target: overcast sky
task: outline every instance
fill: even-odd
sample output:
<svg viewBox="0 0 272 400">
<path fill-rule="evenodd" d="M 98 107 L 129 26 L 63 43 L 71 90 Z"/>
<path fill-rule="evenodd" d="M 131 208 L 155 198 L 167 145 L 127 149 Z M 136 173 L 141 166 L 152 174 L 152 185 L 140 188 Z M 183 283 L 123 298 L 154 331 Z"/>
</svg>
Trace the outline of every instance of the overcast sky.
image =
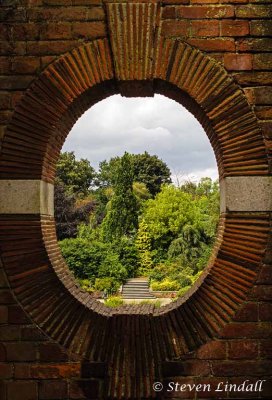
<svg viewBox="0 0 272 400">
<path fill-rule="evenodd" d="M 152 98 L 125 98 L 118 95 L 114 95 L 96 104 L 87 111 L 77 122 L 70 133 L 61 151 L 74 151 L 77 158 L 86 158 L 90 160 L 92 166 L 97 168 L 100 161 L 122 154 L 126 151 L 133 153 L 143 153 L 146 149 L 151 155 L 155 154 L 167 163 L 172 172 L 174 182 L 177 175 L 183 180 L 189 179 L 198 180 L 205 175 L 216 179 L 218 175 L 214 154 L 208 139 L 203 129 L 194 116 L 179 104 L 161 95 L 156 95 Z"/>
</svg>

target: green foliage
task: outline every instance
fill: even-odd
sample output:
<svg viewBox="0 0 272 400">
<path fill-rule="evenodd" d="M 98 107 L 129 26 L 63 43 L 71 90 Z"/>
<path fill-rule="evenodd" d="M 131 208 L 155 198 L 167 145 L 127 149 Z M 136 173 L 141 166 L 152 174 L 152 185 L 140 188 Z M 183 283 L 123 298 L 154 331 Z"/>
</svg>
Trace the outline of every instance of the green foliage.
<svg viewBox="0 0 272 400">
<path fill-rule="evenodd" d="M 59 243 L 63 257 L 64 257 L 69 267 L 74 273 L 77 278 L 82 279 L 88 279 L 92 282 L 94 281 L 94 277 L 98 274 L 98 270 L 99 266 L 104 258 L 107 251 L 107 247 L 104 243 L 94 241 L 91 245 L 86 239 L 77 238 L 73 239 L 66 239 L 60 242 Z"/>
<path fill-rule="evenodd" d="M 106 299 L 104 304 L 109 307 L 116 308 L 114 307 L 118 307 L 124 304 L 124 302 L 122 298 L 121 297 L 113 296 L 111 298 L 110 296 L 107 300 Z"/>
<path fill-rule="evenodd" d="M 98 277 L 104 278 L 107 277 L 115 278 L 118 282 L 123 282 L 127 279 L 128 275 L 125 266 L 123 266 L 119 260 L 119 258 L 118 254 L 110 253 L 105 256 L 100 265 L 98 273 Z"/>
<path fill-rule="evenodd" d="M 117 292 L 118 288 L 119 288 L 120 284 L 116 279 L 108 277 L 104 277 L 106 278 L 96 278 L 94 288 L 99 291 L 107 291 L 107 293 L 111 294 Z"/>
<path fill-rule="evenodd" d="M 134 177 L 134 181 L 140 182 L 145 184 L 148 190 L 153 197 L 160 192 L 162 185 L 171 183 L 171 173 L 167 165 L 155 155 L 150 155 L 147 151 L 142 154 L 136 154 L 132 156 L 133 171 Z"/>
<path fill-rule="evenodd" d="M 181 290 L 180 288 L 177 294 L 177 298 L 184 296 L 185 293 L 186 295 L 186 292 L 192 287 L 190 286 L 184 286 L 186 287 L 182 287 Z"/>
<path fill-rule="evenodd" d="M 91 285 L 91 281 L 87 279 L 78 279 L 78 283 L 80 284 L 81 288 L 90 293 L 93 293 L 94 291 L 93 287 Z"/>
<path fill-rule="evenodd" d="M 171 174 L 167 165 L 155 155 L 150 155 L 147 151 L 142 154 L 130 154 L 131 163 L 132 169 L 133 181 L 144 184 L 148 191 L 145 196 L 149 193 L 154 197 L 160 190 L 162 185 L 165 184 L 171 183 Z M 97 175 L 97 179 L 96 184 L 101 188 L 112 186 L 115 184 L 116 175 L 119 167 L 120 157 L 111 158 L 107 163 L 106 159 L 99 164 L 99 171 Z"/>
<path fill-rule="evenodd" d="M 151 239 L 147 229 L 147 225 L 144 220 L 142 220 L 139 225 L 139 227 L 136 239 L 136 246 L 138 250 L 139 254 L 140 264 L 139 275 L 149 274 L 151 269 L 153 265 L 151 253 Z"/>
<path fill-rule="evenodd" d="M 56 174 L 56 179 L 63 183 L 65 187 L 67 192 L 72 193 L 79 197 L 86 196 L 89 192 L 90 187 L 94 180 L 95 175 L 95 171 L 88 160 L 84 159 L 76 160 L 74 152 L 65 152 L 60 154 L 59 159 L 57 163 Z"/>
<path fill-rule="evenodd" d="M 77 231 L 80 224 L 84 223 L 88 223 L 90 215 L 94 208 L 94 202 L 88 200 L 82 204 L 78 205 L 74 194 L 68 194 L 65 190 L 64 185 L 56 181 L 54 192 L 55 192 L 54 199 L 54 213 L 56 225 L 56 230 L 58 239 L 62 240 L 66 238 L 76 237 Z"/>
<path fill-rule="evenodd" d="M 114 193 L 110 202 L 106 216 L 103 222 L 102 227 L 105 239 L 108 241 L 116 240 L 125 235 L 130 235 L 136 231 L 138 224 L 138 212 L 137 201 L 133 191 L 133 178 L 130 155 L 125 153 L 116 169 L 116 175 L 114 176 L 113 185 Z"/>
<path fill-rule="evenodd" d="M 164 279 L 163 281 L 159 282 L 153 282 L 151 283 L 151 287 L 153 291 L 176 291 L 180 289 L 180 286 L 178 282 L 168 279 Z"/>
<path fill-rule="evenodd" d="M 134 238 L 123 236 L 117 241 L 113 242 L 112 246 L 118 254 L 120 262 L 125 266 L 127 271 L 128 277 L 135 277 L 140 264 L 139 252 L 135 244 Z"/>
</svg>

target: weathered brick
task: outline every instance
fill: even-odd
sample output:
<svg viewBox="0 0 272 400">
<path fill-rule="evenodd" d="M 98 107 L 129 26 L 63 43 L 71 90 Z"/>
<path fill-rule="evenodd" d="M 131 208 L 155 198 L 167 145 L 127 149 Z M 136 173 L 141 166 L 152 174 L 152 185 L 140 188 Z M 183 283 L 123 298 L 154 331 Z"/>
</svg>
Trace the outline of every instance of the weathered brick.
<svg viewBox="0 0 272 400">
<path fill-rule="evenodd" d="M 187 40 L 190 44 L 204 51 L 216 51 L 214 52 L 222 51 L 220 52 L 234 51 L 235 49 L 235 43 L 233 39 L 216 39 L 212 38 L 206 39 L 192 39 L 194 38 Z"/>
<path fill-rule="evenodd" d="M 32 21 L 50 21 L 50 22 L 54 21 L 58 22 L 65 21 L 82 21 L 86 20 L 87 16 L 87 11 L 88 11 L 87 7 L 62 7 L 58 8 L 52 7 L 53 8 L 47 7 L 43 7 L 41 8 L 30 8 L 28 11 L 29 20 Z"/>
<path fill-rule="evenodd" d="M 20 342 L 18 343 L 8 343 L 6 344 L 6 348 L 7 360 L 10 361 L 35 361 L 37 357 L 37 353 L 35 343 Z"/>
<path fill-rule="evenodd" d="M 213 6 L 215 5 L 207 6 L 199 6 L 195 5 L 197 6 L 182 6 L 176 7 L 176 14 L 177 18 L 190 18 L 201 19 L 206 18 L 210 19 L 217 18 L 230 18 L 234 16 L 234 10 L 233 6 Z"/>
<path fill-rule="evenodd" d="M 259 301 L 271 301 L 272 299 L 272 286 L 270 285 L 257 285 L 255 286 L 254 286 L 251 292 L 251 297 Z M 269 90 L 267 96 L 267 101 L 269 100 L 270 105 L 271 103 L 271 90 Z"/>
<path fill-rule="evenodd" d="M 250 376 L 265 376 L 269 370 L 271 366 L 270 361 L 266 360 L 258 360 L 246 361 L 239 360 L 235 361 L 213 361 L 212 366 L 213 374 L 217 376 L 227 377 Z"/>
<path fill-rule="evenodd" d="M 25 42 L 9 42 L 4 41 L 0 42 L 0 55 L 9 56 L 14 55 L 21 56 L 25 55 L 26 51 L 26 46 Z"/>
<path fill-rule="evenodd" d="M 254 36 L 272 36 L 272 25 L 270 20 L 252 20 L 254 21 L 250 21 L 250 34 Z"/>
<path fill-rule="evenodd" d="M 252 55 L 248 54 L 238 54 L 228 53 L 224 55 L 224 64 L 226 69 L 232 71 L 247 70 L 251 70 L 252 68 L 253 63 L 253 59 Z"/>
<path fill-rule="evenodd" d="M 166 37 L 168 37 L 187 36 L 189 32 L 189 25 L 188 21 L 184 20 L 179 20 L 181 21 L 163 21 L 162 26 L 162 35 Z"/>
<path fill-rule="evenodd" d="M 10 93 L 6 92 L 1 92 L 0 95 L 0 110 L 5 110 L 10 108 L 11 106 L 11 97 Z M 0 271 L 0 288 L 7 287 L 6 279 L 5 278 L 4 273 Z"/>
<path fill-rule="evenodd" d="M 47 380 L 49 381 L 42 381 L 39 387 L 39 399 L 42 400 L 66 399 L 68 397 L 67 392 L 67 383 L 63 381 L 53 381 Z"/>
<path fill-rule="evenodd" d="M 58 344 L 52 343 L 41 343 L 39 347 L 40 360 L 44 362 L 45 361 L 51 362 L 54 361 L 67 361 L 68 357 L 67 353 Z"/>
<path fill-rule="evenodd" d="M 241 18 L 270 18 L 272 15 L 272 6 L 266 5 L 245 5 L 241 6 L 237 6 L 235 10 L 235 13 L 236 17 Z"/>
<path fill-rule="evenodd" d="M 232 36 L 230 37 L 237 36 L 245 36 L 249 34 L 249 25 L 248 21 L 240 20 L 222 20 L 221 25 L 221 35 L 224 36 Z"/>
<path fill-rule="evenodd" d="M 71 25 L 72 24 L 64 22 L 66 23 L 51 23 L 47 25 L 43 25 L 41 28 L 40 36 L 41 40 L 60 39 L 70 39 L 71 37 Z"/>
<path fill-rule="evenodd" d="M 0 9 L 0 21 L 9 22 L 21 22 L 26 21 L 27 17 L 26 9 L 22 7 L 8 7 Z"/>
<path fill-rule="evenodd" d="M 259 274 L 258 279 L 256 283 L 261 284 L 272 284 L 272 270 L 271 266 L 267 265 L 263 265 Z M 263 131 L 265 137 L 271 137 L 272 139 L 272 122 L 268 122 L 264 123 L 260 123 L 260 125 Z"/>
<path fill-rule="evenodd" d="M 272 340 L 270 339 L 266 340 L 261 340 L 260 343 L 260 357 L 263 358 L 272 358 Z"/>
<path fill-rule="evenodd" d="M 255 87 L 252 89 L 253 91 L 254 96 L 255 100 L 255 104 L 260 105 L 271 105 L 272 103 L 272 87 L 268 87 L 265 86 L 261 87 Z M 262 290 L 265 291 L 269 292 L 269 288 L 267 288 L 263 287 Z M 256 288 L 255 291 L 257 290 L 260 291 L 260 288 Z M 272 297 L 272 295 L 270 292 L 270 297 Z"/>
<path fill-rule="evenodd" d="M 191 25 L 192 29 L 192 36 L 205 37 L 210 37 L 219 36 L 219 21 L 208 21 L 203 20 L 199 21 L 192 21 Z"/>
<path fill-rule="evenodd" d="M 10 290 L 6 289 L 0 289 L 0 304 L 14 304 L 15 302 L 14 298 Z"/>
<path fill-rule="evenodd" d="M 8 307 L 6 306 L 2 306 L 1 304 L 0 309 L 0 324 L 4 324 L 7 323 L 8 319 Z"/>
<path fill-rule="evenodd" d="M 31 377 L 31 369 L 30 371 L 31 364 L 28 364 L 20 362 L 21 363 L 15 363 L 14 366 L 14 375 L 15 379 L 30 379 Z"/>
<path fill-rule="evenodd" d="M 2 363 L 0 363 L 0 379 L 9 379 L 13 377 L 13 368 L 12 364 Z"/>
<path fill-rule="evenodd" d="M 1 94 L 0 101 L 0 108 L 10 108 L 10 100 L 11 96 L 10 93 L 6 92 L 2 92 Z M 0 269 L 0 288 L 8 288 L 8 282 L 5 274 L 3 269 Z"/>
<path fill-rule="evenodd" d="M 251 72 L 242 72 L 233 74 L 233 76 L 238 83 L 242 86 L 253 86 L 268 85 L 272 85 L 272 72 L 259 72 L 253 71 Z"/>
<path fill-rule="evenodd" d="M 106 27 L 104 23 L 102 22 L 94 22 L 86 23 L 82 22 L 78 22 L 73 24 L 73 37 L 76 38 L 85 38 L 92 39 L 106 36 Z"/>
<path fill-rule="evenodd" d="M 79 43 L 76 41 L 61 41 L 57 40 L 55 41 L 49 41 L 31 42 L 27 42 L 27 54 L 32 55 L 40 56 L 47 55 L 59 55 L 63 53 L 67 52 L 71 50 L 75 47 L 79 47 Z"/>
<path fill-rule="evenodd" d="M 24 382 L 16 381 L 18 382 L 8 382 L 7 385 L 7 399 L 10 400 L 37 400 L 38 398 L 37 387 L 37 383 L 35 382 L 30 381 Z"/>
<path fill-rule="evenodd" d="M 0 326 L 0 341 L 7 341 L 20 340 L 21 334 L 19 327 L 15 326 L 11 326 L 5 325 L 7 326 Z"/>
<path fill-rule="evenodd" d="M 271 321 L 272 315 L 272 303 L 260 303 L 259 306 L 259 317 L 261 321 Z"/>
<path fill-rule="evenodd" d="M 226 357 L 226 343 L 223 341 L 213 341 L 207 343 L 200 347 L 200 348 L 197 352 L 197 357 L 201 359 L 207 359 L 205 360 L 214 359 L 225 359 Z"/>
<path fill-rule="evenodd" d="M 23 56 L 25 57 L 16 57 L 12 58 L 11 66 L 11 70 L 14 72 L 21 74 L 32 74 L 36 73 L 40 66 L 40 62 L 38 58 L 34 57 L 27 57 Z"/>
<path fill-rule="evenodd" d="M 268 70 L 272 69 L 272 54 L 266 53 L 262 53 L 264 54 L 254 54 L 254 60 L 253 65 L 254 69 L 261 70 Z"/>
<path fill-rule="evenodd" d="M 17 305 L 14 305 L 9 307 L 9 323 L 14 324 L 25 324 L 30 323 L 30 320 L 21 307 Z"/>
<path fill-rule="evenodd" d="M 244 339 L 243 340 L 231 341 L 228 344 L 228 355 L 230 359 L 253 359 L 258 357 L 258 344 L 259 343 L 254 340 L 250 340 Z"/>
<path fill-rule="evenodd" d="M 264 322 L 259 323 L 249 322 L 238 322 L 236 323 L 231 323 L 226 326 L 222 331 L 222 337 L 227 338 L 239 338 L 243 339 L 245 337 L 254 339 L 263 338 L 263 339 L 272 336 L 272 328 L 271 324 Z"/>
<path fill-rule="evenodd" d="M 255 108 L 255 112 L 257 116 L 260 120 L 271 120 L 272 118 L 272 111 L 271 107 L 267 106 L 256 106 Z"/>
<path fill-rule="evenodd" d="M 42 341 L 46 340 L 46 338 L 45 336 L 37 327 L 33 326 L 22 327 L 22 340 L 31 341 Z"/>
<path fill-rule="evenodd" d="M 28 22 L 29 23 L 23 23 L 17 24 L 12 26 L 12 39 L 15 40 L 23 40 L 21 39 L 28 40 L 39 40 L 40 36 L 40 24 Z"/>
<path fill-rule="evenodd" d="M 64 364 L 46 364 L 32 365 L 31 368 L 31 375 L 33 378 L 42 379 L 52 379 L 67 378 L 78 377 L 80 374 L 80 363 L 71 363 L 67 364 L 63 363 Z"/>
<path fill-rule="evenodd" d="M 261 38 L 256 38 L 254 39 L 241 39 L 236 42 L 237 51 L 246 52 L 265 52 L 272 51 L 272 39 L 268 38 L 260 39 Z"/>
<path fill-rule="evenodd" d="M 183 376 L 198 375 L 205 376 L 209 375 L 210 371 L 209 363 L 207 361 L 201 360 L 183 360 L 181 361 L 172 361 L 164 362 L 162 366 L 163 376 L 167 377 L 172 376 Z"/>
<path fill-rule="evenodd" d="M 0 360 L 1 362 L 6 361 L 6 351 L 5 347 L 3 343 L 0 343 Z"/>
<path fill-rule="evenodd" d="M 0 57 L 0 74 L 8 74 L 10 71 L 10 61 L 8 57 Z"/>
<path fill-rule="evenodd" d="M 245 304 L 244 304 L 236 314 L 234 318 L 235 321 L 246 322 L 251 322 L 258 321 L 258 304 L 254 302 L 249 302 Z"/>
</svg>

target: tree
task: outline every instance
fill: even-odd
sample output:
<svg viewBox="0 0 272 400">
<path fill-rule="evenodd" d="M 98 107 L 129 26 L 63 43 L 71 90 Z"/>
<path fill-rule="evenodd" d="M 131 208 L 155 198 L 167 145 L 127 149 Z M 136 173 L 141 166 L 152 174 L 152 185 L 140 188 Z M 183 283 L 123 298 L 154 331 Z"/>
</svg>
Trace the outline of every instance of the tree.
<svg viewBox="0 0 272 400">
<path fill-rule="evenodd" d="M 144 183 L 152 196 L 153 197 L 160 192 L 162 185 L 165 184 L 171 183 L 171 173 L 167 165 L 155 155 L 150 155 L 147 151 L 142 154 L 136 154 L 132 155 L 132 165 L 133 169 L 134 181 L 140 182 Z"/>
<path fill-rule="evenodd" d="M 140 274 L 145 273 L 151 270 L 153 264 L 152 260 L 151 251 L 151 239 L 149 234 L 147 225 L 144 220 L 142 220 L 139 225 L 139 227 L 136 239 L 136 246 L 138 250 L 139 254 L 140 264 Z"/>
<path fill-rule="evenodd" d="M 74 152 L 65 152 L 61 153 L 57 164 L 56 175 L 57 180 L 63 183 L 67 192 L 75 194 L 78 197 L 83 197 L 89 194 L 89 190 L 94 180 L 95 176 L 95 171 L 88 160 L 84 159 L 76 160 Z"/>
<path fill-rule="evenodd" d="M 140 154 L 130 154 L 132 169 L 133 181 L 144 184 L 153 198 L 160 190 L 162 185 L 167 183 L 171 183 L 171 174 L 169 169 L 166 164 L 155 155 L 151 155 L 147 152 Z M 101 188 L 112 186 L 115 179 L 121 157 L 115 157 L 110 159 L 110 161 L 102 161 L 99 165 L 99 172 L 98 172 L 96 184 Z"/>
<path fill-rule="evenodd" d="M 55 212 L 54 211 L 56 226 L 57 237 L 59 241 L 68 238 L 75 237 L 77 234 L 78 228 L 81 223 L 88 224 L 90 215 L 94 208 L 94 201 L 86 201 L 83 205 L 77 206 L 76 201 L 75 195 L 67 193 L 63 184 L 57 182 L 55 185 L 54 206 Z"/>
<path fill-rule="evenodd" d="M 117 168 L 113 181 L 113 189 L 114 193 L 108 205 L 107 213 L 102 225 L 105 239 L 109 241 L 120 238 L 125 235 L 130 235 L 138 228 L 138 213 L 137 200 L 133 192 L 133 177 L 131 163 L 131 156 L 126 152 L 121 159 Z"/>
</svg>

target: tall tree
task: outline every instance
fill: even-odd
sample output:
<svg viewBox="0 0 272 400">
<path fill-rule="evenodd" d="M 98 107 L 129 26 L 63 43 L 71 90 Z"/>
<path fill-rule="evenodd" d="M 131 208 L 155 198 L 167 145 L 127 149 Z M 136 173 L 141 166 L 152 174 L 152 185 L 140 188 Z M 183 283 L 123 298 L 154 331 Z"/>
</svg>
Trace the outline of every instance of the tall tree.
<svg viewBox="0 0 272 400">
<path fill-rule="evenodd" d="M 120 159 L 119 165 L 117 166 L 116 173 L 113 180 L 113 187 L 114 193 L 108 205 L 108 210 L 103 222 L 103 229 L 104 235 L 107 240 L 111 240 L 120 238 L 125 235 L 130 235 L 138 228 L 138 211 L 137 200 L 133 192 L 133 177 L 131 161 L 131 156 L 126 152 Z"/>
<path fill-rule="evenodd" d="M 54 201 L 56 229 L 57 235 L 58 240 L 62 240 L 66 238 L 76 237 L 79 224 L 84 223 L 88 224 L 91 211 L 93 211 L 94 207 L 94 201 L 86 201 L 84 205 L 77 206 L 75 196 L 66 192 L 64 185 L 57 182 L 55 186 L 55 192 Z"/>
<path fill-rule="evenodd" d="M 95 177 L 95 171 L 88 160 L 84 159 L 76 160 L 74 152 L 65 152 L 60 155 L 57 165 L 56 174 L 56 178 L 64 185 L 67 192 L 75 194 L 78 197 L 83 197 L 87 195 Z"/>
<path fill-rule="evenodd" d="M 144 220 L 142 220 L 139 224 L 139 228 L 137 233 L 136 242 L 136 246 L 138 250 L 140 263 L 140 267 L 139 274 L 143 274 L 150 271 L 153 265 L 152 261 L 151 248 L 151 238 L 148 231 L 148 227 Z"/>
<path fill-rule="evenodd" d="M 140 154 L 130 154 L 131 158 L 133 181 L 145 184 L 145 185 L 149 192 L 153 197 L 160 191 L 162 184 L 171 183 L 171 174 L 169 169 L 166 164 L 155 155 L 151 155 L 147 152 Z M 112 186 L 117 172 L 120 159 L 120 157 L 115 157 L 110 159 L 110 161 L 102 161 L 99 166 L 99 170 L 96 184 L 102 188 Z"/>
<path fill-rule="evenodd" d="M 165 162 L 164 162 L 155 155 L 150 155 L 147 151 L 142 154 L 136 154 L 132 156 L 132 164 L 134 177 L 134 181 L 140 182 L 144 183 L 152 196 L 153 198 L 158 193 L 159 193 L 163 184 L 171 183 L 171 174 L 169 169 Z"/>
</svg>

